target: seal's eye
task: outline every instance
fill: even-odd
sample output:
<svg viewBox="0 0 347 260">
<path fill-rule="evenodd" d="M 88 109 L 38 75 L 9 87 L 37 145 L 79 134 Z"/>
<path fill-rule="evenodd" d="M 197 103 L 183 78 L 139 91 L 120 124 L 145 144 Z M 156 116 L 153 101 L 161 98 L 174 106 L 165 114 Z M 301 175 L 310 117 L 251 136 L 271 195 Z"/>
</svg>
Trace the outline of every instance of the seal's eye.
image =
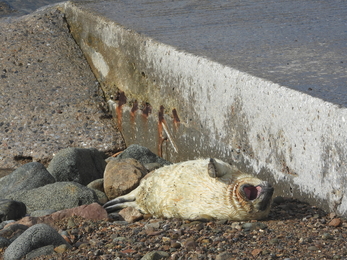
<svg viewBox="0 0 347 260">
<path fill-rule="evenodd" d="M 262 190 L 260 186 L 256 186 L 256 187 L 252 185 L 244 185 L 243 188 L 244 193 L 248 200 L 255 200 L 259 195 L 261 191 Z"/>
</svg>

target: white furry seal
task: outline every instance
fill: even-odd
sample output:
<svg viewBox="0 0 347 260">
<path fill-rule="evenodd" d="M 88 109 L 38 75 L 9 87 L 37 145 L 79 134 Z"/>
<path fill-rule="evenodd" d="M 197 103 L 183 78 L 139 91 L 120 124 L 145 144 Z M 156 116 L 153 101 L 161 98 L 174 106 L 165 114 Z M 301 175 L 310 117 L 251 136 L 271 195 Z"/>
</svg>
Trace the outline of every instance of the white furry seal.
<svg viewBox="0 0 347 260">
<path fill-rule="evenodd" d="M 131 206 L 146 214 L 150 214 L 155 217 L 178 218 L 188 219 L 192 220 L 197 219 L 216 219 L 241 220 L 261 219 L 266 218 L 270 210 L 271 199 L 274 190 L 269 183 L 241 172 L 234 167 L 220 160 L 214 159 L 199 159 L 171 165 L 160 168 L 150 173 L 143 179 L 138 187 L 128 194 L 114 199 L 106 203 L 104 206 L 108 212 L 118 209 Z"/>
</svg>

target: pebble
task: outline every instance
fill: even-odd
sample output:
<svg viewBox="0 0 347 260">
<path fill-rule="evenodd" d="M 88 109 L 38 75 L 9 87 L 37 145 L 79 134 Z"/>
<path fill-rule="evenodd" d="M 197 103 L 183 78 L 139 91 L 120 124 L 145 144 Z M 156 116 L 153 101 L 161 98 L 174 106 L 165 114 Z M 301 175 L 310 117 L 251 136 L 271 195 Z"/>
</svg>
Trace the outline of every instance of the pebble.
<svg viewBox="0 0 347 260">
<path fill-rule="evenodd" d="M 162 237 L 162 240 L 165 244 L 165 242 L 169 242 L 172 240 L 168 237 Z"/>
<path fill-rule="evenodd" d="M 97 256 L 103 255 L 103 251 L 99 249 L 98 249 L 94 251 L 94 255 Z"/>
<path fill-rule="evenodd" d="M 329 226 L 338 227 L 342 224 L 342 220 L 339 218 L 335 218 L 331 220 L 328 224 Z"/>
<path fill-rule="evenodd" d="M 80 243 L 78 244 L 74 244 L 79 248 L 89 248 L 90 247 L 88 243 Z"/>
<path fill-rule="evenodd" d="M 243 229 L 248 230 L 260 229 L 263 230 L 267 228 L 267 225 L 261 222 L 253 222 L 249 223 L 244 223 L 242 226 Z"/>
<path fill-rule="evenodd" d="M 117 237 L 113 239 L 114 242 L 121 241 L 125 241 L 128 239 L 125 237 Z"/>
<path fill-rule="evenodd" d="M 73 219 L 70 218 L 68 221 L 67 226 L 69 229 L 74 228 L 77 226 Z"/>
<path fill-rule="evenodd" d="M 176 249 L 181 247 L 181 244 L 177 242 L 173 241 L 171 242 L 171 246 L 172 248 L 176 248 Z"/>
<path fill-rule="evenodd" d="M 250 253 L 254 256 L 252 257 L 256 257 L 263 251 L 261 249 L 255 249 Z"/>
<path fill-rule="evenodd" d="M 274 239 L 270 239 L 269 243 L 272 244 L 278 244 L 280 242 L 279 239 L 275 238 Z"/>
<path fill-rule="evenodd" d="M 119 212 L 119 214 L 122 218 L 123 217 L 124 220 L 130 223 L 136 222 L 137 221 L 143 218 L 143 214 L 139 211 L 136 209 L 132 207 L 128 207 L 123 209 Z"/>
<path fill-rule="evenodd" d="M 337 216 L 336 213 L 332 212 L 329 214 L 329 218 L 332 219 L 333 219 Z"/>
<path fill-rule="evenodd" d="M 62 244 L 62 245 L 55 247 L 54 250 L 55 252 L 61 254 L 65 252 L 69 249 L 69 246 L 66 244 Z"/>
<path fill-rule="evenodd" d="M 216 260 L 228 260 L 233 259 L 233 257 L 230 253 L 226 252 L 222 252 L 224 253 L 221 253 L 216 256 Z"/>
<path fill-rule="evenodd" d="M 242 225 L 238 222 L 233 222 L 231 225 L 231 227 L 235 229 L 240 230 L 242 229 Z"/>
<path fill-rule="evenodd" d="M 325 240 L 333 239 L 333 236 L 329 233 L 325 233 L 322 235 L 322 239 Z"/>
<path fill-rule="evenodd" d="M 158 221 L 154 221 L 156 222 L 152 222 L 150 223 L 145 225 L 145 229 L 158 229 L 160 226 L 160 222 Z"/>
<path fill-rule="evenodd" d="M 306 249 L 313 251 L 315 251 L 319 249 L 315 246 L 310 246 Z"/>
<path fill-rule="evenodd" d="M 141 259 L 142 260 L 155 260 L 159 259 L 168 258 L 169 256 L 170 255 L 166 252 L 162 251 L 153 251 L 155 252 L 150 252 L 144 255 Z"/>
<path fill-rule="evenodd" d="M 188 249 L 189 250 L 194 250 L 197 246 L 196 240 L 195 242 L 194 239 L 190 238 L 191 239 L 188 239 L 183 243 L 184 247 Z"/>
</svg>

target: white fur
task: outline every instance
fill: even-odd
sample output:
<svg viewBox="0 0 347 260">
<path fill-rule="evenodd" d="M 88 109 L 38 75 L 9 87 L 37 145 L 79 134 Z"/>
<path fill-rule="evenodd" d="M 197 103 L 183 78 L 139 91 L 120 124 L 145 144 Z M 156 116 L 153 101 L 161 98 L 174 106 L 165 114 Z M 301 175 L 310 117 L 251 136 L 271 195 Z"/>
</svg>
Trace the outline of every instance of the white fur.
<svg viewBox="0 0 347 260">
<path fill-rule="evenodd" d="M 255 186 L 261 184 L 262 181 L 249 175 L 243 173 L 234 167 L 222 161 L 215 159 L 216 165 L 216 169 L 220 177 L 212 178 L 208 171 L 209 159 L 199 159 L 171 165 L 160 168 L 151 173 L 144 178 L 138 188 L 126 195 L 115 199 L 106 204 L 107 209 L 132 206 L 138 209 L 144 213 L 148 213 L 156 217 L 192 219 L 199 219 L 203 218 L 212 219 L 226 219 L 237 220 L 258 219 L 266 217 L 269 211 L 257 211 L 254 206 L 257 201 L 249 201 L 239 193 L 239 186 L 244 183 L 248 183 Z"/>
</svg>

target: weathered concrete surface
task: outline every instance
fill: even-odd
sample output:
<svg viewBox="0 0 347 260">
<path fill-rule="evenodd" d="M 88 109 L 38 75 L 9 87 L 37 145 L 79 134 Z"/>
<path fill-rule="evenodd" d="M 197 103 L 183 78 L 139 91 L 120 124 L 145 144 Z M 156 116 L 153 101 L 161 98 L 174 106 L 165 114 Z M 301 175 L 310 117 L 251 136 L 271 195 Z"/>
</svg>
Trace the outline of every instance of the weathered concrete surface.
<svg viewBox="0 0 347 260">
<path fill-rule="evenodd" d="M 217 157 L 236 164 L 242 169 L 273 181 L 278 193 L 303 199 L 340 214 L 347 215 L 347 182 L 344 176 L 347 170 L 347 127 L 346 62 L 346 22 L 347 9 L 343 1 L 277 1 L 270 4 L 266 1 L 170 1 L 152 2 L 147 0 L 134 3 L 130 1 L 106 1 L 84 4 L 65 3 L 65 12 L 72 34 L 84 52 L 95 74 L 102 85 L 111 107 L 118 116 L 117 120 L 128 145 L 132 143 L 138 143 L 148 147 L 171 161 L 176 161 L 202 157 Z"/>
</svg>

